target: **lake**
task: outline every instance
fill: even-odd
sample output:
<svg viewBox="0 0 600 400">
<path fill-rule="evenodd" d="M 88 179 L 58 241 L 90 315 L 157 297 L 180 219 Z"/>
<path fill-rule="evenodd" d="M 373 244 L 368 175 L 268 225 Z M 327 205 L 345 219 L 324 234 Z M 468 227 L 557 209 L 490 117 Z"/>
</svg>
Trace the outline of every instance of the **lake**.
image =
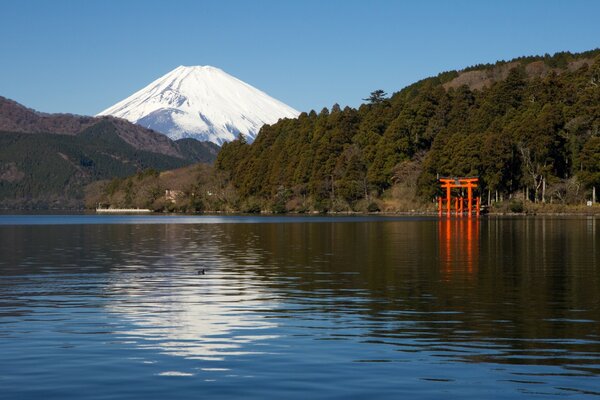
<svg viewBox="0 0 600 400">
<path fill-rule="evenodd" d="M 427 217 L 313 217 L 173 216 L 1 215 L 0 224 L 0 391 L 5 399 L 196 399 L 200 398 L 289 399 L 399 399 L 499 399 L 600 398 L 600 220 L 592 217 L 530 217 L 439 220 Z"/>
</svg>

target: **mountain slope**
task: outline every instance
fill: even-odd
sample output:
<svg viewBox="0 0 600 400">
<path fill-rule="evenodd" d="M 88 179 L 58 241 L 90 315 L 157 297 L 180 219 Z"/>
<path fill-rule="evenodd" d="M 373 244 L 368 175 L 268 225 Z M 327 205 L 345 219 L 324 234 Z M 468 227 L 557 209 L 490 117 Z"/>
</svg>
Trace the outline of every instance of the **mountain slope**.
<svg viewBox="0 0 600 400">
<path fill-rule="evenodd" d="M 35 134 L 0 132 L 0 208 L 80 208 L 83 204 L 83 187 L 93 181 L 131 175 L 138 171 L 150 168 L 161 170 L 176 168 L 189 164 L 185 159 L 136 149 L 119 137 L 115 128 L 106 121 L 89 128 L 79 135 Z"/>
<path fill-rule="evenodd" d="M 120 119 L 109 117 L 100 118 L 67 114 L 44 114 L 28 108 L 12 100 L 0 96 L 0 131 L 20 133 L 36 133 L 76 135 L 88 128 L 104 121 L 109 121 L 116 129 L 119 136 L 126 142 L 136 149 L 163 154 L 180 158 L 184 158 L 176 144 L 160 134 Z"/>
<path fill-rule="evenodd" d="M 296 110 L 217 68 L 206 66 L 180 66 L 129 97 L 98 114 L 119 117 L 163 133 L 173 139 L 190 138 L 210 141 L 219 145 L 227 141 L 234 140 L 239 134 L 243 134 L 249 142 L 253 141 L 259 130 L 264 124 L 272 124 L 283 118 L 294 118 L 299 114 Z"/>
<path fill-rule="evenodd" d="M 146 169 L 164 170 L 182 167 L 197 162 L 213 162 L 219 148 L 210 142 L 199 142 L 192 139 L 174 142 L 163 135 L 114 117 L 104 117 L 98 118 L 63 114 L 59 115 L 42 114 L 27 108 L 13 101 L 0 97 L 0 208 L 79 208 L 83 206 L 83 187 L 92 181 L 127 176 Z"/>
<path fill-rule="evenodd" d="M 201 163 L 206 163 L 210 164 L 214 162 L 220 150 L 220 146 L 208 141 L 200 141 L 190 138 L 175 140 L 175 142 L 180 152 L 186 159 Z"/>
<path fill-rule="evenodd" d="M 302 113 L 297 119 L 285 120 L 264 128 L 252 144 L 236 141 L 224 144 L 215 165 L 230 177 L 242 200 L 259 198 L 267 204 L 276 204 L 278 209 L 359 209 L 374 198 L 381 196 L 391 199 L 413 200 L 418 195 L 429 203 L 439 190 L 436 176 L 478 176 L 484 203 L 497 199 L 527 199 L 533 202 L 580 202 L 591 197 L 592 187 L 600 187 L 600 49 L 579 54 L 559 53 L 552 56 L 528 57 L 444 73 L 408 86 L 387 99 L 377 99 L 356 109 L 335 107 L 319 112 Z"/>
</svg>

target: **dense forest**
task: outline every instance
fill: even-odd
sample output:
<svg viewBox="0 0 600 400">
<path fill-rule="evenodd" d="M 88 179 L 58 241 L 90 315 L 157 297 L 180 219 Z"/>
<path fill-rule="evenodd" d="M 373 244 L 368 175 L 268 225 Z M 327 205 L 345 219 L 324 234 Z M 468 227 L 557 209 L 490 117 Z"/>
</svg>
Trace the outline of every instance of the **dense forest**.
<svg viewBox="0 0 600 400">
<path fill-rule="evenodd" d="M 220 147 L 212 143 L 186 139 L 173 141 L 163 135 L 123 120 L 110 117 L 99 118 L 66 114 L 44 114 L 27 108 L 9 99 L 0 97 L 0 208 L 35 209 L 57 208 L 62 209 L 83 208 L 84 187 L 91 182 L 114 177 L 125 177 L 150 168 L 158 170 L 172 169 L 199 162 L 213 162 Z"/>
<path fill-rule="evenodd" d="M 215 168 L 237 191 L 235 208 L 242 210 L 269 209 L 276 212 L 293 211 L 398 210 L 430 207 L 438 191 L 437 178 L 441 176 L 478 176 L 484 204 L 507 200 L 569 204 L 579 203 L 590 197 L 592 188 L 600 185 L 600 49 L 578 54 L 563 52 L 551 56 L 527 57 L 443 73 L 416 83 L 388 97 L 382 89 L 372 92 L 358 109 L 334 107 L 302 114 L 296 119 L 286 119 L 262 128 L 254 143 L 249 144 L 242 138 L 224 145 L 217 158 Z"/>
<path fill-rule="evenodd" d="M 86 129 L 78 135 L 40 134 L 0 132 L 0 208 L 41 209 L 53 208 L 66 209 L 82 208 L 84 204 L 84 187 L 91 182 L 114 177 L 125 177 L 150 168 L 162 170 L 175 168 L 191 164 L 190 159 L 178 157 L 137 149 L 130 145 L 117 135 L 115 127 L 108 121 L 103 121 Z M 199 157 L 201 152 L 195 148 L 203 144 L 196 141 L 194 146 L 186 145 L 185 152 L 196 152 Z"/>
<path fill-rule="evenodd" d="M 480 180 L 479 194 L 485 205 L 496 211 L 518 211 L 578 204 L 590 199 L 593 187 L 600 186 L 600 49 L 578 54 L 563 52 L 551 56 L 527 57 L 443 73 L 416 83 L 388 97 L 383 90 L 373 91 L 358 109 L 337 106 L 303 113 L 296 119 L 285 119 L 262 128 L 254 143 L 250 144 L 243 138 L 224 144 L 213 167 L 201 165 L 167 173 L 150 172 L 94 184 L 88 192 L 88 205 L 101 204 L 122 207 L 147 207 L 159 211 L 201 212 L 206 211 L 259 212 L 431 211 L 435 209 L 434 197 L 440 194 L 437 178 L 443 176 L 478 176 Z"/>
</svg>

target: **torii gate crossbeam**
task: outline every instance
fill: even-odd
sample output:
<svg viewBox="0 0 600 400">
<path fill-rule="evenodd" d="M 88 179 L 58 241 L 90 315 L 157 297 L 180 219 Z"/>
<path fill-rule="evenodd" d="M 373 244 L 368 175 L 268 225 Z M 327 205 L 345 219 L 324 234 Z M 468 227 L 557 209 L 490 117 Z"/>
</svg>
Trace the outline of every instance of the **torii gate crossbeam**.
<svg viewBox="0 0 600 400">
<path fill-rule="evenodd" d="M 473 197 L 473 190 L 477 188 L 478 178 L 476 177 L 461 177 L 457 178 L 440 178 L 441 186 L 445 193 L 445 201 L 442 197 L 438 197 L 438 212 L 440 217 L 442 216 L 444 208 L 444 200 L 445 202 L 446 217 L 451 217 L 452 188 L 465 188 L 467 191 L 467 198 L 465 199 L 461 196 L 455 198 L 455 215 L 464 215 L 464 204 L 466 199 L 467 216 L 470 217 L 473 215 L 473 210 L 475 208 L 476 216 L 480 216 L 480 206 L 481 202 L 480 197 Z"/>
</svg>

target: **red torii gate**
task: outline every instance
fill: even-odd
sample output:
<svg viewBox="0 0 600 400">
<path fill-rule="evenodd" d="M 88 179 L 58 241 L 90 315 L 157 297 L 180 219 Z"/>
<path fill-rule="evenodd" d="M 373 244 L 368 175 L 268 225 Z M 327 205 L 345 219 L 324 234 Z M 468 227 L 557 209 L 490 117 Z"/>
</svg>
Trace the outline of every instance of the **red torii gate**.
<svg viewBox="0 0 600 400">
<path fill-rule="evenodd" d="M 476 216 L 480 216 L 480 208 L 481 202 L 480 197 L 473 197 L 473 189 L 477 189 L 478 177 L 460 177 L 456 178 L 440 178 L 441 188 L 445 190 L 446 195 L 445 200 L 441 197 L 438 197 L 438 212 L 440 217 L 442 216 L 444 207 L 445 206 L 447 218 L 451 216 L 451 208 L 452 196 L 451 192 L 453 188 L 467 188 L 467 197 L 466 199 L 461 196 L 455 197 L 455 215 L 460 216 L 464 215 L 465 201 L 466 201 L 467 216 L 471 217 L 475 208 Z"/>
</svg>

